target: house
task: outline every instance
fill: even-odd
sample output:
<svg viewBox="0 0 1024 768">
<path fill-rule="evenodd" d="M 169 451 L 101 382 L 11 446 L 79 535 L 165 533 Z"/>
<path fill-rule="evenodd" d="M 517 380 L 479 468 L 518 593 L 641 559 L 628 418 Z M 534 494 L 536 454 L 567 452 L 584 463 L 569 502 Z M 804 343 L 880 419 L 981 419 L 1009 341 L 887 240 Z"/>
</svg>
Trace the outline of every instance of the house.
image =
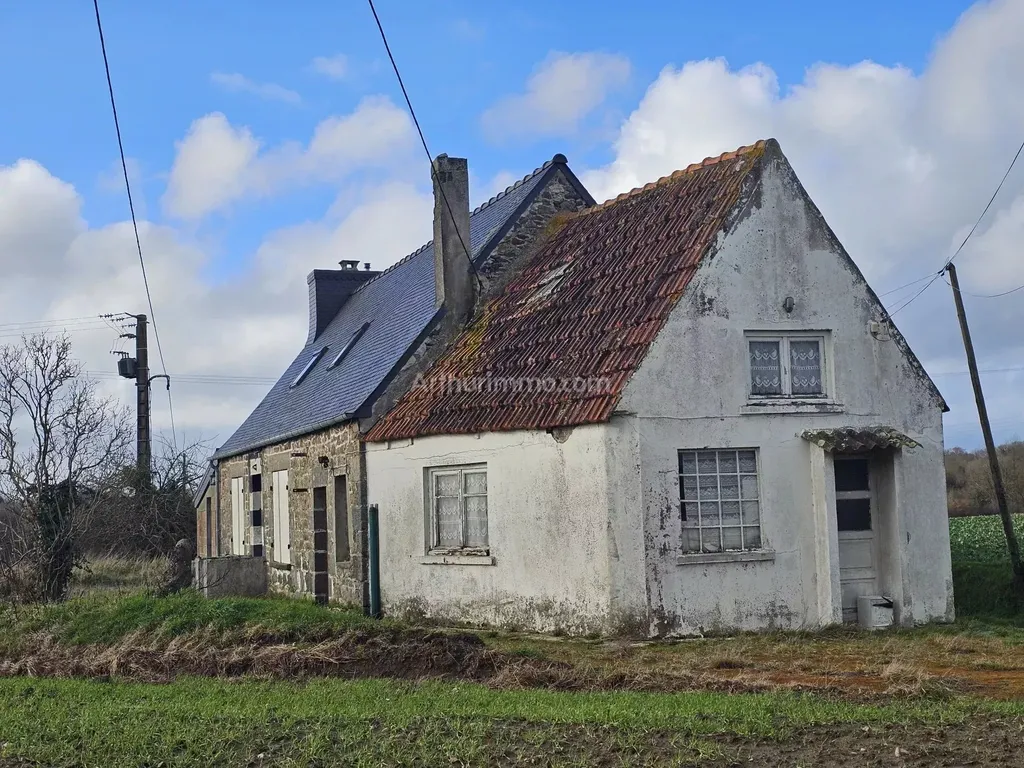
<svg viewBox="0 0 1024 768">
<path fill-rule="evenodd" d="M 366 467 L 370 503 L 379 506 L 382 601 L 385 613 L 575 633 L 623 631 L 658 636 L 737 630 L 814 628 L 858 617 L 858 596 L 889 598 L 899 625 L 953 619 L 953 607 L 943 459 L 942 397 L 795 175 L 776 141 L 767 140 L 709 159 L 559 221 L 547 241 L 453 345 L 367 434 Z"/>
<path fill-rule="evenodd" d="M 197 509 L 204 526 L 217 529 L 207 548 L 198 550 L 207 556 L 265 560 L 268 589 L 284 593 L 313 595 L 321 601 L 367 604 L 366 517 L 362 432 L 411 385 L 416 370 L 438 356 L 480 304 L 502 289 L 556 216 L 594 203 L 561 154 L 470 213 L 467 161 L 442 155 L 434 162 L 434 239 L 383 272 L 359 268 L 359 260 L 343 260 L 337 270 L 314 270 L 308 277 L 309 324 L 306 343 L 265 398 L 214 455 L 214 496 L 210 509 Z M 199 572 L 222 573 L 225 563 L 218 563 Z M 239 564 L 250 584 L 251 562 Z"/>
</svg>

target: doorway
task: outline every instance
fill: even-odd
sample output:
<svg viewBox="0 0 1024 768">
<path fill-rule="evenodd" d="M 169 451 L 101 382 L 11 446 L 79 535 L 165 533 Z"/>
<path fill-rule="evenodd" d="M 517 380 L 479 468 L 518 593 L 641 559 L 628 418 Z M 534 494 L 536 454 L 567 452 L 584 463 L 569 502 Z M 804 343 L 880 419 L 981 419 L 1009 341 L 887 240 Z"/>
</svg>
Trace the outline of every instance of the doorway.
<svg viewBox="0 0 1024 768">
<path fill-rule="evenodd" d="M 878 513 L 869 457 L 863 455 L 835 456 L 834 463 L 840 580 L 843 620 L 848 622 L 857 621 L 857 597 L 878 594 Z"/>
</svg>

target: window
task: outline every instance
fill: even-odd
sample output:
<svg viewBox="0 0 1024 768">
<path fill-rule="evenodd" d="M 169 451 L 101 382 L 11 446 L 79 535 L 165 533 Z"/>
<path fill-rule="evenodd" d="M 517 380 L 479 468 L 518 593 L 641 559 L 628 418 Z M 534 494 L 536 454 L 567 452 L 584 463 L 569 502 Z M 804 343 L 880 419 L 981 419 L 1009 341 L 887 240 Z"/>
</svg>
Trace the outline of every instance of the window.
<svg viewBox="0 0 1024 768">
<path fill-rule="evenodd" d="M 342 349 L 329 365 L 327 369 L 332 369 L 339 365 L 352 349 L 369 326 L 370 322 L 365 322 L 352 336 Z"/>
<path fill-rule="evenodd" d="M 323 347 L 317 351 L 314 355 L 306 364 L 290 385 L 291 388 L 297 387 L 306 377 L 317 363 L 324 355 L 327 351 L 327 347 Z"/>
<path fill-rule="evenodd" d="M 291 565 L 290 542 L 290 520 L 288 470 L 279 470 L 272 473 L 272 493 L 274 538 L 273 555 L 273 561 L 285 565 Z"/>
<path fill-rule="evenodd" d="M 473 466 L 436 468 L 428 470 L 430 509 L 430 551 L 488 550 L 487 491 L 487 479 L 486 464 Z"/>
<path fill-rule="evenodd" d="M 870 476 L 868 459 L 861 457 L 837 457 L 834 462 L 836 497 L 837 526 L 839 531 L 868 531 L 872 530 Z"/>
<path fill-rule="evenodd" d="M 729 550 L 748 550 L 761 548 L 760 513 L 756 451 L 749 449 L 737 450 L 680 450 L 678 454 L 680 494 L 683 532 L 682 550 L 688 553 L 714 553 Z"/>
<path fill-rule="evenodd" d="M 777 336 L 753 334 L 747 336 L 750 373 L 750 393 L 752 397 L 823 397 L 826 393 L 825 381 L 826 371 L 823 358 L 825 345 L 823 336 L 799 334 Z"/>
</svg>

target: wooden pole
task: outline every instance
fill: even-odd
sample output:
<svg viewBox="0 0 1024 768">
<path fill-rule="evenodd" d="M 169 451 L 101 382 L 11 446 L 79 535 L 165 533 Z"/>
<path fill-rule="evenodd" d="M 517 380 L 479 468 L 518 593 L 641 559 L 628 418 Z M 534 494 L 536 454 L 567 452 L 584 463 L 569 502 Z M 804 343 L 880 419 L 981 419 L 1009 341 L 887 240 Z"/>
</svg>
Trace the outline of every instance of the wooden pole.
<svg viewBox="0 0 1024 768">
<path fill-rule="evenodd" d="M 137 398 L 137 458 L 139 470 L 142 474 L 144 486 L 149 487 L 151 476 L 151 439 L 150 416 L 150 377 L 148 355 L 147 317 L 141 314 L 136 316 Z"/>
<path fill-rule="evenodd" d="M 1014 579 L 1015 590 L 1019 600 L 1024 600 L 1024 567 L 1022 563 L 1020 547 L 1014 530 L 1012 518 L 1009 511 L 1000 466 L 988 416 L 973 346 L 968 325 L 955 266 L 951 263 L 945 268 L 949 275 L 966 354 L 969 370 L 990 467 L 998 509 L 1002 522 L 1007 543 Z"/>
</svg>

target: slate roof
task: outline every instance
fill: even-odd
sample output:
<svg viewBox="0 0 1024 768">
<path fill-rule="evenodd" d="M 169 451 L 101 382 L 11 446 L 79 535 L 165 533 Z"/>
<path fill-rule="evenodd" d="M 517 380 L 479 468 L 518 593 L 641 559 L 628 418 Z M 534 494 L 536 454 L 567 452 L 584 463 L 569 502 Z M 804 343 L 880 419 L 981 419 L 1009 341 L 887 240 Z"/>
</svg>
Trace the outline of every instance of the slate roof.
<svg viewBox="0 0 1024 768">
<path fill-rule="evenodd" d="M 322 429 L 354 417 L 388 379 L 436 317 L 433 245 L 431 241 L 363 285 L 347 301 L 322 333 L 301 351 L 267 395 L 213 458 L 221 459 Z M 579 183 L 565 165 L 565 155 L 559 155 L 470 213 L 470 249 L 475 262 L 482 262 L 560 166 L 573 184 Z M 365 323 L 370 324 L 339 366 L 329 367 L 333 359 Z M 291 386 L 296 377 L 323 346 L 329 349 L 297 387 Z M 578 189 L 589 198 L 581 184 Z"/>
<path fill-rule="evenodd" d="M 717 235 L 727 224 L 748 179 L 754 180 L 767 143 L 763 141 L 707 160 L 567 218 L 503 293 L 488 304 L 478 319 L 426 376 L 427 386 L 411 389 L 367 435 L 369 442 L 426 435 L 545 428 L 600 422 L 609 419 L 625 385 L 642 360 L 705 255 L 712 251 Z"/>
</svg>

